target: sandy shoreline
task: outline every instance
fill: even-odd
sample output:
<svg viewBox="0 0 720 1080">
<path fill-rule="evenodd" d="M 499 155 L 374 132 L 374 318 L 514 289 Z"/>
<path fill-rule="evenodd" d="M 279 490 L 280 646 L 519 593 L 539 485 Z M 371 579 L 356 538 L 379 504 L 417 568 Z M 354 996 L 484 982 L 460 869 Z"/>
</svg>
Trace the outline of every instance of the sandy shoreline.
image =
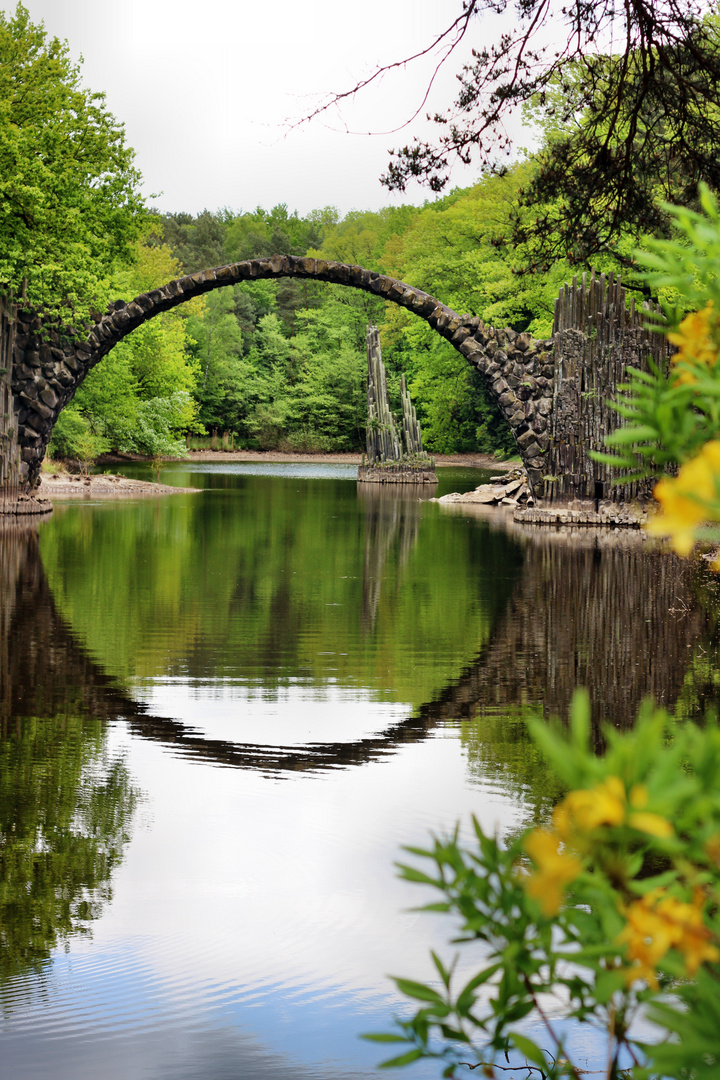
<svg viewBox="0 0 720 1080">
<path fill-rule="evenodd" d="M 108 474 L 94 474 L 83 476 L 62 472 L 53 474 L 44 472 L 36 495 L 42 499 L 58 500 L 75 499 L 111 499 L 156 496 L 197 492 L 202 489 L 191 487 L 180 487 Z M 186 458 L 166 459 L 168 463 L 218 462 L 336 464 L 359 465 L 362 459 L 360 454 L 347 453 L 337 454 L 308 454 L 271 452 L 202 450 L 189 452 Z M 437 468 L 452 465 L 503 471 L 509 466 L 487 455 L 479 454 L 438 455 L 435 460 Z M 139 457 L 104 455 L 98 464 L 142 463 L 148 460 Z"/>
<path fill-rule="evenodd" d="M 180 487 L 132 479 L 115 475 L 95 475 L 84 477 L 67 474 L 43 474 L 39 488 L 35 494 L 41 499 L 59 500 L 74 499 L 110 499 L 155 496 L 196 492 L 202 489 L 187 487 Z"/>
</svg>

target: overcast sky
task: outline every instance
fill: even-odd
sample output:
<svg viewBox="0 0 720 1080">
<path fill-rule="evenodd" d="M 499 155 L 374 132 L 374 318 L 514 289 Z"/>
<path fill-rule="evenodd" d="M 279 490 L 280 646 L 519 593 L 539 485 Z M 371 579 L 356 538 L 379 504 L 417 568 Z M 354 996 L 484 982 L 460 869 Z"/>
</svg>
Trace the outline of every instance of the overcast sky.
<svg viewBox="0 0 720 1080">
<path fill-rule="evenodd" d="M 412 66 L 361 95 L 344 109 L 289 131 L 286 120 L 306 115 L 328 93 L 346 90 L 381 64 L 400 59 L 425 45 L 459 13 L 460 0 L 264 0 L 24 0 L 34 22 L 44 21 L 47 31 L 68 41 L 73 57 L 84 57 L 84 81 L 89 88 L 106 92 L 108 107 L 124 124 L 152 203 L 163 211 L 250 210 L 282 202 L 303 214 L 318 206 L 335 205 L 343 215 L 350 209 L 376 209 L 393 202 L 422 202 L 430 193 L 416 186 L 402 197 L 390 196 L 379 183 L 391 147 L 408 141 L 409 133 L 386 134 L 408 119 L 419 103 L 432 66 L 427 63 Z M 438 77 L 429 107 L 441 108 L 454 97 L 459 60 Z M 468 186 L 478 177 L 475 170 L 468 168 L 454 172 L 453 185 Z M 483 38 L 494 30 L 489 18 L 474 31 Z M 0 9 L 12 13 L 16 3 L 0 0 Z M 411 131 L 423 132 L 416 122 Z"/>
</svg>

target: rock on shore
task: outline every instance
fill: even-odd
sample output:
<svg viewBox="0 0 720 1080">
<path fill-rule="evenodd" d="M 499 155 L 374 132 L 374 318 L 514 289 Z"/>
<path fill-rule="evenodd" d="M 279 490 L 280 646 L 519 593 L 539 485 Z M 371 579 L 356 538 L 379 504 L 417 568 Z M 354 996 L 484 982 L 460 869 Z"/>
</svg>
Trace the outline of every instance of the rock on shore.
<svg viewBox="0 0 720 1080">
<path fill-rule="evenodd" d="M 512 508 L 534 506 L 534 500 L 527 481 L 527 477 L 523 469 L 518 468 L 496 478 L 492 482 L 478 486 L 474 491 L 463 493 L 450 493 L 432 501 L 447 503 L 476 503 L 492 505 L 504 505 Z"/>
</svg>

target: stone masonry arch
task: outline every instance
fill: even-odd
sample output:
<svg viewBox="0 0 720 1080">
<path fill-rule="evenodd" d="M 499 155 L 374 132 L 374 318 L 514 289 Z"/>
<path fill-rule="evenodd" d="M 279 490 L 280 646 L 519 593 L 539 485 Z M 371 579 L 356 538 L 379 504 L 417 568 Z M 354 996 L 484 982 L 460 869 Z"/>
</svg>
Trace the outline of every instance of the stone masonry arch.
<svg viewBox="0 0 720 1080">
<path fill-rule="evenodd" d="M 38 481 L 40 464 L 58 416 L 89 372 L 129 333 L 155 316 L 214 289 L 241 282 L 280 277 L 308 278 L 360 289 L 397 304 L 424 319 L 486 377 L 489 389 L 510 425 L 532 479 L 538 482 L 542 474 L 534 466 L 549 443 L 548 422 L 552 401 L 552 341 L 535 341 L 530 335 L 486 327 L 478 317 L 460 315 L 425 292 L 390 277 L 360 267 L 310 258 L 277 255 L 267 258 L 244 261 L 188 275 L 139 296 L 128 303 L 117 301 L 81 336 L 46 326 L 34 312 L 19 310 L 15 327 L 11 388 L 16 411 L 20 485 L 32 489 Z"/>
<path fill-rule="evenodd" d="M 82 329 L 62 327 L 0 296 L 0 510 L 17 504 L 17 498 L 29 495 L 39 482 L 40 466 L 58 416 L 88 374 L 125 336 L 152 318 L 206 292 L 240 282 L 283 277 L 307 278 L 363 290 L 407 309 L 424 320 L 480 372 L 511 429 L 536 499 L 546 503 L 596 505 L 601 499 L 621 502 L 645 494 L 638 486 L 612 487 L 610 469 L 591 460 L 589 450 L 603 450 L 605 436 L 621 421 L 607 405 L 629 365 L 642 367 L 649 352 L 659 364 L 665 360 L 661 337 L 650 338 L 644 327 L 646 312 L 626 307 L 624 289 L 612 275 L 589 276 L 565 286 L 556 302 L 553 338 L 541 341 L 528 334 L 486 326 L 479 317 L 458 314 L 431 295 L 391 277 L 359 267 L 313 258 L 275 255 L 268 258 L 248 260 L 184 276 L 127 302 L 120 300 Z"/>
</svg>

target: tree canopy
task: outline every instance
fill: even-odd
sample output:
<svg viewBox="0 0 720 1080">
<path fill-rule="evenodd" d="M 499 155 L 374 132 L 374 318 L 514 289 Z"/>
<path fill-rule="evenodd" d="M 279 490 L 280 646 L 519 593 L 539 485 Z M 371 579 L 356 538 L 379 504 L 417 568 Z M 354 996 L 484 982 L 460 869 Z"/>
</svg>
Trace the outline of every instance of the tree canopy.
<svg viewBox="0 0 720 1080">
<path fill-rule="evenodd" d="M 125 257 L 143 229 L 144 205 L 139 191 L 140 175 L 134 164 L 134 152 L 126 145 L 123 127 L 106 108 L 104 96 L 82 87 L 79 66 L 72 64 L 66 44 L 46 34 L 43 24 L 33 25 L 26 7 L 19 3 L 13 15 L 0 14 L 0 288 L 17 291 L 25 279 L 30 304 L 82 317 L 94 301 L 105 299 L 102 280 L 118 257 Z"/>
<path fill-rule="evenodd" d="M 389 167 L 380 182 L 400 192 L 415 178 L 436 192 L 446 190 L 453 164 L 477 162 L 481 169 L 503 170 L 513 146 L 506 121 L 519 106 L 529 107 L 544 128 L 545 142 L 535 159 L 535 172 L 524 186 L 521 204 L 538 209 L 534 215 L 518 214 L 513 237 L 526 245 L 526 263 L 547 267 L 554 259 L 567 257 L 578 263 L 615 248 L 621 234 L 668 231 L 669 221 L 661 205 L 664 199 L 687 205 L 695 201 L 700 180 L 720 189 L 720 164 L 716 150 L 720 136 L 720 33 L 713 3 L 703 0 L 523 0 L 460 0 L 458 13 L 441 34 L 420 53 L 376 70 L 369 78 L 320 106 L 317 112 L 348 97 L 390 69 L 429 54 L 437 56 L 439 65 L 448 62 L 462 42 L 473 41 L 472 59 L 458 72 L 460 90 L 453 105 L 428 117 L 439 126 L 435 140 L 416 139 L 393 150 Z M 485 17 L 513 12 L 512 27 L 489 41 Z"/>
</svg>

